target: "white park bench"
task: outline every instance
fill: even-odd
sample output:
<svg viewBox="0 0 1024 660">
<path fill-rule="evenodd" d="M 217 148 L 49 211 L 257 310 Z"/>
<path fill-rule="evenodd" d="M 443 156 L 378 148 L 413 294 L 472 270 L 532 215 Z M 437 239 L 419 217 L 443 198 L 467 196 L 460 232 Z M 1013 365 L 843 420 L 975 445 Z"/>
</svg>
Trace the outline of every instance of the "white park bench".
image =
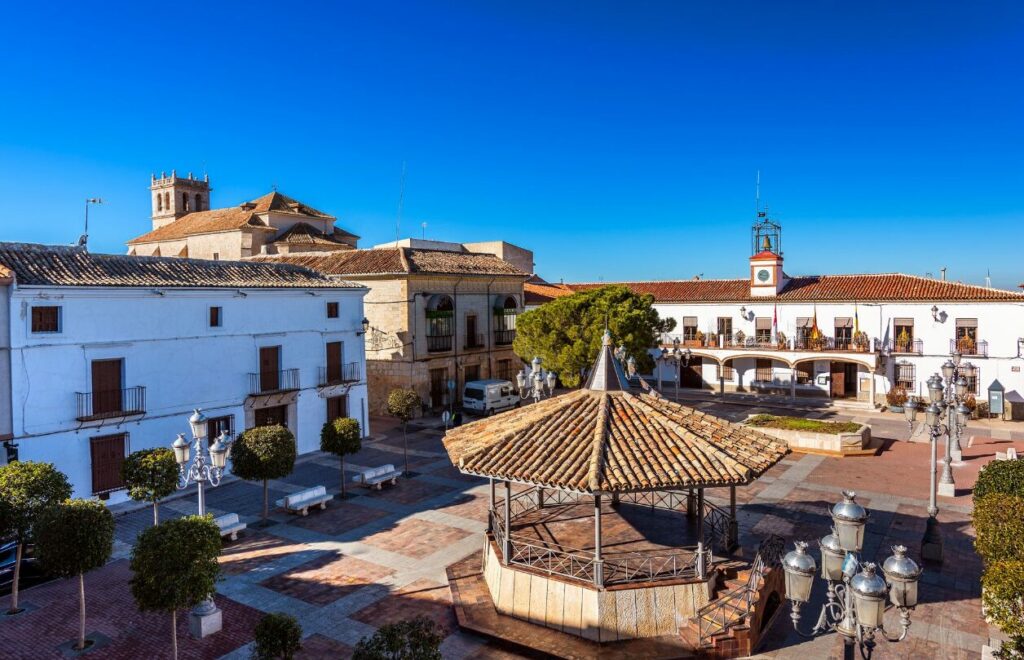
<svg viewBox="0 0 1024 660">
<path fill-rule="evenodd" d="M 282 507 L 292 513 L 300 513 L 304 516 L 308 515 L 308 509 L 319 505 L 321 509 L 326 509 L 327 502 L 333 499 L 334 495 L 328 495 L 324 486 L 321 485 L 293 493 L 283 498 L 276 501 L 277 507 Z"/>
<path fill-rule="evenodd" d="M 362 471 L 353 478 L 354 483 L 370 488 L 371 487 L 380 490 L 384 483 L 389 482 L 393 485 L 397 484 L 397 479 L 402 473 L 391 464 L 386 464 L 378 467 L 366 469 Z"/>
<path fill-rule="evenodd" d="M 229 536 L 232 541 L 237 540 L 238 533 L 247 527 L 246 523 L 240 521 L 237 513 L 230 513 L 216 517 L 213 522 L 219 527 L 221 538 Z"/>
<path fill-rule="evenodd" d="M 1019 460 L 1019 457 L 1015 448 L 1009 447 L 1005 453 L 1001 452 L 996 452 L 995 457 L 996 460 Z"/>
</svg>

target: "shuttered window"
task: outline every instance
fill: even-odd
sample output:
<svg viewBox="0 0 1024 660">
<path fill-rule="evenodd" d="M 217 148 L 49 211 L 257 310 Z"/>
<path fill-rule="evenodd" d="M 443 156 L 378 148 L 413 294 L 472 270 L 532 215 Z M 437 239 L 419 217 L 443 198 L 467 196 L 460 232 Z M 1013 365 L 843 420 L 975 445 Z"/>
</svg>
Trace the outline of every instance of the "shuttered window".
<svg viewBox="0 0 1024 660">
<path fill-rule="evenodd" d="M 687 316 L 682 319 L 683 336 L 684 340 L 692 340 L 696 339 L 697 327 L 697 317 L 693 316 Z"/>
<path fill-rule="evenodd" d="M 128 447 L 128 433 L 90 438 L 90 445 L 92 481 L 92 493 L 97 495 L 106 493 L 123 487 L 121 471 Z"/>
<path fill-rule="evenodd" d="M 337 383 L 342 381 L 342 362 L 343 346 L 342 342 L 328 342 L 326 345 L 326 371 L 328 383 Z"/>
<path fill-rule="evenodd" d="M 896 385 L 904 389 L 910 393 L 916 392 L 916 368 L 914 364 L 908 363 L 899 363 L 895 365 L 896 371 L 895 377 Z"/>
<path fill-rule="evenodd" d="M 332 421 L 339 418 L 346 417 L 348 414 L 347 408 L 348 408 L 346 396 L 338 396 L 334 397 L 330 397 L 326 399 L 327 415 L 327 420 Z"/>
<path fill-rule="evenodd" d="M 34 333 L 55 333 L 60 332 L 60 316 L 61 308 L 58 306 L 33 306 L 31 312 L 31 331 Z"/>
<path fill-rule="evenodd" d="M 339 302 L 328 302 L 326 306 L 328 318 L 339 318 Z"/>
<path fill-rule="evenodd" d="M 834 324 L 835 328 L 853 328 L 853 319 L 850 317 L 836 317 L 834 320 Z"/>
<path fill-rule="evenodd" d="M 122 382 L 123 364 L 123 359 L 109 359 L 105 360 L 94 360 L 91 364 L 92 388 L 92 415 L 104 415 L 123 411 L 123 386 Z"/>
<path fill-rule="evenodd" d="M 222 327 L 222 308 L 218 306 L 211 306 L 209 309 L 209 327 Z"/>
</svg>

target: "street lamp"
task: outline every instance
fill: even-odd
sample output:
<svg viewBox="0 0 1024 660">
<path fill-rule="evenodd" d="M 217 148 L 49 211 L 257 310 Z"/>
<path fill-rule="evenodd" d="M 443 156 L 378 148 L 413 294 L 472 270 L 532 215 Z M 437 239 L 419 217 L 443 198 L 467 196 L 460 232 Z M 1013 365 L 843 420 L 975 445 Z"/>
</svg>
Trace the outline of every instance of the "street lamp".
<svg viewBox="0 0 1024 660">
<path fill-rule="evenodd" d="M 548 396 L 552 396 L 557 382 L 557 374 L 541 369 L 541 357 L 535 357 L 531 362 L 532 369 L 528 375 L 525 368 L 515 375 L 519 391 L 520 400 L 525 400 L 532 397 L 535 403 L 540 401 L 544 393 L 544 386 L 547 385 L 548 391 Z"/>
<path fill-rule="evenodd" d="M 844 500 L 831 508 L 833 531 L 820 540 L 822 568 L 821 576 L 828 584 L 827 602 L 822 608 L 817 622 L 809 634 L 799 629 L 801 607 L 809 601 L 817 568 L 815 560 L 807 551 L 807 542 L 797 541 L 794 549 L 785 556 L 782 563 L 786 580 L 786 594 L 791 603 L 791 620 L 797 633 L 807 638 L 835 631 L 844 637 L 845 657 L 852 658 L 854 643 L 859 646 L 862 657 L 869 658 L 875 645 L 874 638 L 880 632 L 887 641 L 897 642 L 906 638 L 910 624 L 910 613 L 917 604 L 917 584 L 922 570 L 906 554 L 906 548 L 898 545 L 891 548 L 894 554 L 885 560 L 880 577 L 875 564 L 869 562 L 861 563 L 857 556 L 862 546 L 868 512 L 856 502 L 854 492 L 843 491 Z M 887 599 L 899 610 L 901 633 L 893 638 L 884 628 L 883 618 Z"/>
<path fill-rule="evenodd" d="M 941 562 L 943 554 L 941 535 L 938 528 L 937 515 L 938 511 L 936 493 L 937 447 L 938 438 L 945 429 L 941 424 L 941 410 L 937 402 L 933 401 L 925 408 L 926 418 L 925 424 L 929 430 L 930 442 L 930 470 L 928 518 L 924 535 L 922 541 L 921 558 Z M 904 408 L 905 416 L 912 433 L 914 424 L 921 406 L 915 400 L 909 400 Z M 933 391 L 941 387 L 941 383 L 937 383 L 937 375 L 928 380 L 930 398 Z"/>
<path fill-rule="evenodd" d="M 226 431 L 222 432 L 204 453 L 203 441 L 207 439 L 207 417 L 197 408 L 188 419 L 192 436 L 191 443 L 185 439 L 184 434 L 178 434 L 172 446 L 179 469 L 178 489 L 183 490 L 193 483 L 197 484 L 198 500 L 198 512 L 201 516 L 206 514 L 204 486 L 208 481 L 212 488 L 218 486 L 221 481 L 229 452 L 230 439 Z M 222 630 L 222 614 L 210 596 L 193 608 L 189 621 L 191 634 L 195 637 L 203 638 Z M 194 446 L 195 455 L 190 464 L 190 445 Z"/>
</svg>

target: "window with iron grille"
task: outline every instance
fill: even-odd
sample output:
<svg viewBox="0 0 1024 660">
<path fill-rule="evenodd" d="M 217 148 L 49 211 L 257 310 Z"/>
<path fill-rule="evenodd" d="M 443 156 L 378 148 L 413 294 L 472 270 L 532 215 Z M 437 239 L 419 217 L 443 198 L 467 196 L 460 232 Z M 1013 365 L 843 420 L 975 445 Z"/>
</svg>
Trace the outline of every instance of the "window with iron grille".
<svg viewBox="0 0 1024 660">
<path fill-rule="evenodd" d="M 496 376 L 498 379 L 514 381 L 513 375 L 512 359 L 502 359 L 497 361 L 496 368 Z"/>
<path fill-rule="evenodd" d="M 902 388 L 911 394 L 916 391 L 916 365 L 908 363 L 897 363 L 895 366 L 895 385 Z"/>
<path fill-rule="evenodd" d="M 721 378 L 725 380 L 731 381 L 735 379 L 735 371 L 732 365 L 731 361 L 728 361 L 720 367 L 721 374 Z"/>
<path fill-rule="evenodd" d="M 968 392 L 978 396 L 980 393 L 979 385 L 981 381 L 980 374 L 980 367 L 975 367 L 975 373 L 973 377 L 967 378 L 968 386 Z"/>
<path fill-rule="evenodd" d="M 772 361 L 765 359 L 757 359 L 755 369 L 755 380 L 762 382 L 771 382 L 773 378 Z"/>
<path fill-rule="evenodd" d="M 34 333 L 57 333 L 61 331 L 61 306 L 33 306 L 31 314 L 31 331 Z"/>
</svg>

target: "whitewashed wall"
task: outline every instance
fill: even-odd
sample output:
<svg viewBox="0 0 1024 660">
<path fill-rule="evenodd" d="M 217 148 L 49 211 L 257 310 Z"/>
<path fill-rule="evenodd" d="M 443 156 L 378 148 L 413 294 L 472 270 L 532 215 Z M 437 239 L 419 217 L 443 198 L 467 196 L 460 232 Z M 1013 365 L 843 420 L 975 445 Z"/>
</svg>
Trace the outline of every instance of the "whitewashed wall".
<svg viewBox="0 0 1024 660">
<path fill-rule="evenodd" d="M 177 433 L 188 433 L 187 417 L 196 406 L 209 417 L 233 414 L 236 433 L 244 430 L 250 383 L 248 373 L 259 371 L 259 347 L 281 345 L 281 368 L 301 370 L 294 426 L 300 454 L 318 449 L 320 428 L 326 420 L 326 404 L 317 388 L 318 369 L 325 365 L 325 342 L 344 341 L 344 363 L 357 362 L 364 379 L 348 391 L 350 413 L 368 434 L 364 351 L 361 325 L 364 289 L 256 290 L 197 289 L 156 291 L 124 288 L 20 287 L 12 289 L 10 302 L 11 374 L 13 429 L 21 460 L 52 461 L 71 478 L 77 498 L 91 495 L 90 437 L 126 432 L 130 433 L 130 450 L 170 445 Z M 146 386 L 146 413 L 140 420 L 119 424 L 115 418 L 104 423 L 76 421 L 76 392 L 90 392 L 92 359 L 124 358 L 123 387 Z M 62 306 L 62 331 L 58 334 L 31 334 L 31 305 L 46 304 Z M 222 328 L 209 328 L 209 307 L 223 307 Z M 326 302 L 339 301 L 339 318 L 327 319 Z M 125 499 L 122 490 L 111 495 L 111 503 Z"/>
</svg>

